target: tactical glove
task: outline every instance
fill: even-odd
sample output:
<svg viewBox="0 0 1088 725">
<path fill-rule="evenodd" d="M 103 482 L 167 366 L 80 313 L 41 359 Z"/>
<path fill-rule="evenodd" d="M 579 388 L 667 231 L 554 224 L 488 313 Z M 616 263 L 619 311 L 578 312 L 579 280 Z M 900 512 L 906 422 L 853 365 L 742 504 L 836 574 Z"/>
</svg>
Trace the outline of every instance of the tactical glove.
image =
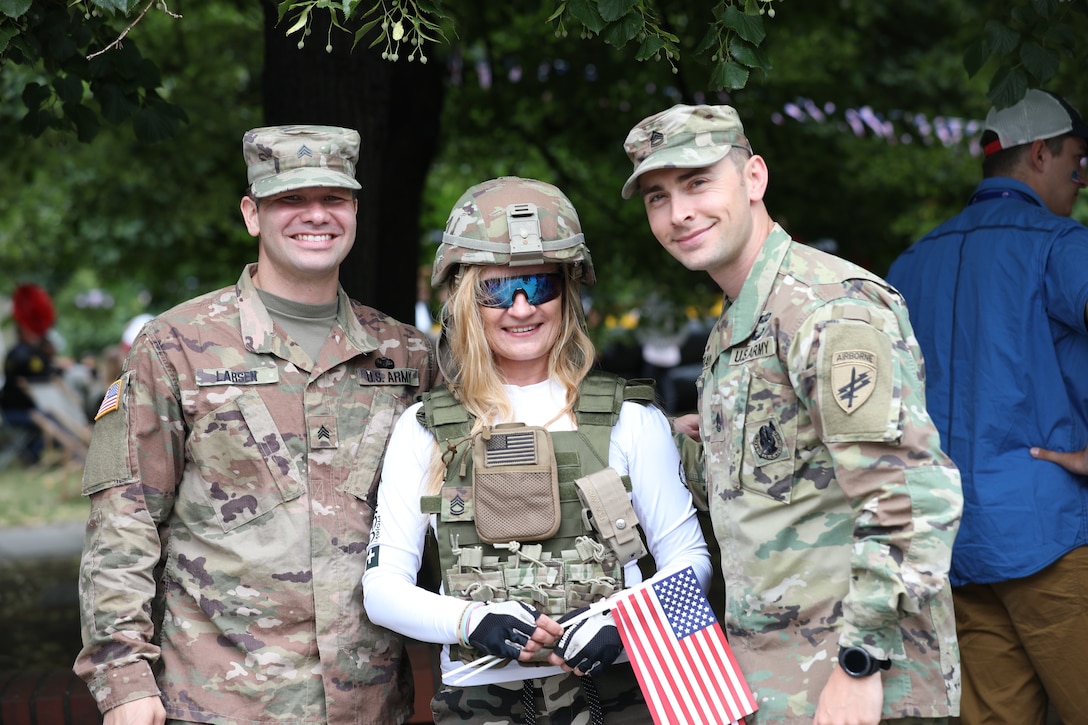
<svg viewBox="0 0 1088 725">
<path fill-rule="evenodd" d="M 554 652 L 565 660 L 566 665 L 586 675 L 599 676 L 611 665 L 623 650 L 622 643 L 611 610 L 590 616 L 564 630 L 558 641 Z M 560 625 L 587 609 L 582 608 L 569 613 L 559 620 Z"/>
<path fill-rule="evenodd" d="M 516 660 L 536 629 L 536 622 L 541 613 L 537 610 L 517 600 L 498 603 L 487 604 L 471 611 L 466 639 L 471 646 L 487 654 Z"/>
</svg>

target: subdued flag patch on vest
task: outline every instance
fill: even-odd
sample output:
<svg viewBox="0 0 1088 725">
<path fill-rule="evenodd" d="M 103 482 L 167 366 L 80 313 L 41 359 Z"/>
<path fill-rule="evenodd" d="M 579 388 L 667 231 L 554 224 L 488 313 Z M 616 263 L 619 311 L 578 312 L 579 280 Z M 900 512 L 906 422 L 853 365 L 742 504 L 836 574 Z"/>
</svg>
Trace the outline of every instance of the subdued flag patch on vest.
<svg viewBox="0 0 1088 725">
<path fill-rule="evenodd" d="M 120 378 L 111 384 L 107 389 L 99 408 L 94 418 L 96 421 L 106 414 L 118 409 L 120 405 L 120 397 L 122 382 Z"/>
<path fill-rule="evenodd" d="M 861 349 L 837 350 L 832 353 L 831 375 L 835 401 L 841 409 L 850 416 L 869 400 L 876 387 L 878 375 L 878 357 L 875 351 Z"/>
<path fill-rule="evenodd" d="M 535 437 L 532 431 L 506 433 L 493 433 L 486 443 L 485 465 L 489 466 L 510 465 L 531 465 L 537 462 Z"/>
</svg>

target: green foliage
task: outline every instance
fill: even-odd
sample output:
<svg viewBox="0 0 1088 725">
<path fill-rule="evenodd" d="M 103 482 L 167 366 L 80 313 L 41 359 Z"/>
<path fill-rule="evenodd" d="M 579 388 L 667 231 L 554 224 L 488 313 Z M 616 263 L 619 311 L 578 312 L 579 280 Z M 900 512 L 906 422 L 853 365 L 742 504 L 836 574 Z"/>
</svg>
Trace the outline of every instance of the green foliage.
<svg viewBox="0 0 1088 725">
<path fill-rule="evenodd" d="M 638 119 L 679 102 L 730 102 L 740 110 L 752 141 L 771 165 L 770 207 L 775 218 L 801 239 L 834 238 L 843 254 L 881 273 L 900 248 L 958 209 L 979 176 L 979 157 L 970 153 L 977 126 L 947 145 L 921 129 L 948 116 L 965 125 L 982 119 L 996 92 L 1011 99 L 1025 83 L 1043 82 L 1074 99 L 1085 89 L 1077 64 L 1086 16 L 1083 3 L 1014 0 L 1011 13 L 1005 0 L 903 0 L 893 4 L 846 0 L 835 3 L 687 0 L 671 3 L 642 0 L 554 0 L 549 2 L 281 0 L 277 5 L 283 31 L 305 43 L 381 43 L 387 56 L 424 60 L 424 52 L 450 69 L 439 156 L 425 190 L 425 245 L 443 225 L 453 200 L 471 183 L 502 174 L 533 176 L 559 184 L 576 203 L 602 277 L 592 293 L 596 312 L 616 318 L 657 290 L 670 289 L 680 309 L 712 306 L 716 291 L 708 279 L 685 272 L 652 240 L 639 202 L 622 202 L 617 193 L 631 167 L 620 149 L 623 136 Z M 232 281 L 254 248 L 238 221 L 238 136 L 261 122 L 255 70 L 261 66 L 258 9 L 234 0 L 206 0 L 187 9 L 182 21 L 160 11 L 137 15 L 152 4 L 93 0 L 68 6 L 61 0 L 0 0 L 0 127 L 32 139 L 0 150 L 6 172 L 0 183 L 0 260 L 9 287 L 25 279 L 44 283 L 67 308 L 91 288 L 110 292 L 116 307 L 61 315 L 62 331 L 76 349 L 114 341 L 130 311 L 159 311 L 181 298 Z M 309 35 L 315 13 L 333 13 L 334 24 L 319 40 Z M 139 24 L 120 46 L 87 61 L 86 56 L 111 44 L 139 17 Z M 348 17 L 366 26 L 364 34 L 337 36 Z M 188 123 L 163 113 L 158 103 L 185 109 Z M 847 117 L 865 109 L 880 132 Z M 87 79 L 67 68 L 84 66 L 99 73 Z M 792 116 L 784 108 L 816 108 Z M 44 27 L 51 17 L 64 32 Z"/>
<path fill-rule="evenodd" d="M 124 0 L 88 0 L 73 2 L 62 0 L 1 0 L 0 5 L 0 65 L 8 73 L 14 72 L 24 84 L 20 95 L 25 111 L 19 126 L 22 134 L 36 138 L 51 129 L 74 134 L 80 141 L 89 142 L 97 136 L 103 124 L 117 125 L 132 120 L 137 138 L 150 143 L 174 135 L 186 118 L 184 111 L 160 96 L 161 79 L 156 65 L 144 59 L 134 41 L 119 43 L 120 33 L 112 22 L 114 14 L 127 15 L 135 10 L 135 3 Z M 99 52 L 112 47 L 111 53 Z"/>
<path fill-rule="evenodd" d="M 996 13 L 984 25 L 983 33 L 969 45 L 964 55 L 964 66 L 970 76 L 984 75 L 985 69 L 992 68 L 987 97 L 999 108 L 1008 107 L 1021 99 L 1028 88 L 1044 87 L 1058 75 L 1062 58 L 1071 59 L 1075 65 L 1082 66 L 1088 57 L 1080 41 L 1088 27 L 1088 8 L 1078 0 L 1014 0 L 1000 3 L 1004 12 Z"/>
<path fill-rule="evenodd" d="M 260 125 L 259 79 L 252 74 L 261 61 L 259 8 L 240 8 L 230 1 L 196 4 L 181 24 L 165 14 L 149 15 L 140 23 L 140 44 L 155 61 L 157 92 L 171 103 L 186 109 L 191 120 L 167 138 L 150 145 L 141 141 L 135 126 L 105 125 L 90 144 L 54 127 L 0 149 L 5 174 L 0 177 L 0 266 L 5 272 L 0 283 L 0 297 L 6 297 L 20 281 L 35 281 L 48 288 L 58 306 L 58 326 L 72 356 L 117 342 L 127 320 L 139 312 L 159 312 L 192 295 L 236 280 L 242 264 L 255 256 L 255 245 L 241 223 L 237 205 L 244 187 L 239 141 L 245 129 Z M 8 66 L 0 77 L 0 125 L 9 139 L 17 136 L 18 108 L 12 101 L 33 71 L 25 66 Z M 154 114 L 135 120 L 155 127 Z"/>
<path fill-rule="evenodd" d="M 426 62 L 425 43 L 447 43 L 447 35 L 442 29 L 473 22 L 464 6 L 472 3 L 453 3 L 448 8 L 438 1 L 414 0 L 366 0 L 362 2 L 340 2 L 336 0 L 280 0 L 278 7 L 279 17 L 290 21 L 288 35 L 300 33 L 300 48 L 311 29 L 315 11 L 331 13 L 334 27 L 343 29 L 349 17 L 366 21 L 355 35 L 355 44 L 365 37 L 372 37 L 371 48 L 384 43 L 383 57 L 395 61 L 400 55 L 400 45 L 407 44 L 411 49 L 408 59 Z M 635 53 L 636 60 L 666 59 L 675 73 L 681 52 L 681 40 L 662 20 L 661 3 L 651 0 L 557 0 L 546 22 L 553 23 L 557 37 L 565 38 L 573 27 L 583 39 L 598 37 L 612 47 L 623 48 L 633 41 L 638 44 Z M 767 71 L 771 68 L 758 49 L 763 40 L 762 16 L 774 17 L 773 3 L 783 0 L 723 0 L 707 8 L 699 24 L 709 29 L 703 48 L 694 51 L 699 55 L 714 46 L 713 69 L 709 76 L 714 90 L 743 88 L 752 70 Z M 333 39 L 330 31 L 325 49 L 331 50 Z"/>
<path fill-rule="evenodd" d="M 447 14 L 439 0 L 380 0 L 370 5 L 344 0 L 281 0 L 278 5 L 278 16 L 281 23 L 286 19 L 291 20 L 285 31 L 288 36 L 299 34 L 298 48 L 303 48 L 312 30 L 317 11 L 327 12 L 331 20 L 325 46 L 326 52 L 331 52 L 333 47 L 333 28 L 350 33 L 348 20 L 353 18 L 362 21 L 354 35 L 353 48 L 366 38 L 371 38 L 370 48 L 385 43 L 381 58 L 395 62 L 399 59 L 401 45 L 406 44 L 412 49 L 406 59 L 413 61 L 418 58 L 422 64 L 428 61 L 423 49 L 426 43 L 445 42 L 446 38 L 439 23 Z"/>
</svg>

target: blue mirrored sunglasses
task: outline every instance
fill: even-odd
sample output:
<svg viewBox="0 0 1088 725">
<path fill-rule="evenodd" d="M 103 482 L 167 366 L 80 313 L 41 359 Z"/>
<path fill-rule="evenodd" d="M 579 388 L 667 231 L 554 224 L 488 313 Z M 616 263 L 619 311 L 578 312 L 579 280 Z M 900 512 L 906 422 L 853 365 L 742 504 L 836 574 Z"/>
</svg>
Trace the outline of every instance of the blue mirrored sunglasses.
<svg viewBox="0 0 1088 725">
<path fill-rule="evenodd" d="M 480 305 L 493 308 L 508 308 L 512 307 L 519 292 L 524 293 L 530 305 L 539 305 L 560 297 L 562 289 L 562 276 L 558 273 L 538 273 L 512 277 L 493 278 L 479 281 L 477 291 L 477 301 Z"/>
</svg>

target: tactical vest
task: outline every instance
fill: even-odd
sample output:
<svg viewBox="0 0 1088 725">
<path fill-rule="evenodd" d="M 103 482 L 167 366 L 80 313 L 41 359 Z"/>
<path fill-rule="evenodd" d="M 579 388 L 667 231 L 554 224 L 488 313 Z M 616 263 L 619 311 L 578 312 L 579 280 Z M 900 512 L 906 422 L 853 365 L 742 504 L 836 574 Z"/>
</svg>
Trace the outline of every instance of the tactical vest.
<svg viewBox="0 0 1088 725">
<path fill-rule="evenodd" d="M 573 481 L 607 467 L 612 427 L 618 422 L 621 405 L 626 399 L 646 405 L 653 401 L 653 381 L 627 381 L 610 373 L 593 372 L 582 382 L 574 411 L 578 430 L 550 432 L 558 468 L 560 520 L 558 532 L 545 541 L 491 545 L 480 540 L 472 514 L 472 441 L 469 435 L 474 419 L 443 385 L 424 394 L 418 421 L 435 435 L 441 449 L 446 452 L 446 474 L 441 494 L 421 497 L 422 513 L 436 515 L 438 554 L 445 594 L 471 601 L 487 602 L 521 600 L 555 619 L 571 611 L 589 605 L 624 587 L 622 564 L 584 518 L 583 507 Z M 455 646 L 451 650 L 452 659 L 472 659 L 477 653 Z M 625 491 L 631 490 L 629 477 L 623 477 Z M 640 565 L 653 557 L 643 556 Z"/>
</svg>

